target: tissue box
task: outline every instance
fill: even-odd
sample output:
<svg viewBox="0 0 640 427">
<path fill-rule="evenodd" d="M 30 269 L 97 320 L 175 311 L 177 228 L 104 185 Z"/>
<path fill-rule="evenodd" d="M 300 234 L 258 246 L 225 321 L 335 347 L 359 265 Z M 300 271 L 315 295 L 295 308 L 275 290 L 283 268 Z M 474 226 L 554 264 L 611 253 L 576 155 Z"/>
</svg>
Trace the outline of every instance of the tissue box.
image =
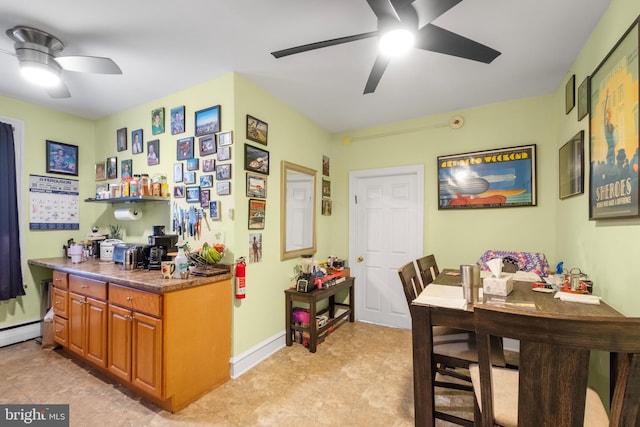
<svg viewBox="0 0 640 427">
<path fill-rule="evenodd" d="M 506 296 L 512 292 L 513 288 L 513 282 L 512 277 L 503 276 L 497 277 L 492 276 L 483 279 L 483 293 L 488 294 L 502 296 Z"/>
</svg>

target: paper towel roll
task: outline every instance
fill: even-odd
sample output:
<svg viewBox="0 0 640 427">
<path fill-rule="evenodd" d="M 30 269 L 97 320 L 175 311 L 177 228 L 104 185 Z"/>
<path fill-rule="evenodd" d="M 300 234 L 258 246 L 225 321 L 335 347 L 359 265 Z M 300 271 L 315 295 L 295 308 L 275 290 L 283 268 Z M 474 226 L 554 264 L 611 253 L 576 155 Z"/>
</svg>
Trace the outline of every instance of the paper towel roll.
<svg viewBox="0 0 640 427">
<path fill-rule="evenodd" d="M 114 210 L 114 215 L 115 219 L 120 220 L 139 220 L 142 216 L 142 211 L 136 209 L 126 208 L 122 208 Z"/>
</svg>

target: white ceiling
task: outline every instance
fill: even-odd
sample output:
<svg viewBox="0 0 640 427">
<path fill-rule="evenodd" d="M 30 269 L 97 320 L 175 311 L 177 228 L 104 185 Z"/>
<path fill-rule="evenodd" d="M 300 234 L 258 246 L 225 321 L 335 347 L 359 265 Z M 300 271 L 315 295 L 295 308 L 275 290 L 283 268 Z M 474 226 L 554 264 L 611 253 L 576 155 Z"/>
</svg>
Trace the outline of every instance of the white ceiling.
<svg viewBox="0 0 640 427">
<path fill-rule="evenodd" d="M 233 71 L 242 75 L 329 131 L 340 132 L 516 99 L 553 93 L 563 84 L 566 73 L 611 0 L 465 0 L 434 21 L 437 25 L 485 44 L 503 53 L 492 64 L 485 64 L 415 49 L 405 58 L 394 60 L 387 69 L 375 93 L 363 96 L 363 89 L 376 56 L 376 37 L 277 59 L 270 52 L 304 44 L 376 30 L 377 20 L 365 0 L 192 0 L 163 2 L 156 0 L 57 0 L 3 0 L 0 9 L 0 95 L 88 118 L 95 119 L 156 99 Z M 121 68 L 124 75 L 98 75 L 62 72 L 73 97 L 66 99 L 50 99 L 42 89 L 28 85 L 19 75 L 17 59 L 6 52 L 13 52 L 13 43 L 3 32 L 17 25 L 32 26 L 51 33 L 65 44 L 64 55 L 110 56 Z M 413 3 L 419 13 L 425 0 L 417 0 Z"/>
</svg>

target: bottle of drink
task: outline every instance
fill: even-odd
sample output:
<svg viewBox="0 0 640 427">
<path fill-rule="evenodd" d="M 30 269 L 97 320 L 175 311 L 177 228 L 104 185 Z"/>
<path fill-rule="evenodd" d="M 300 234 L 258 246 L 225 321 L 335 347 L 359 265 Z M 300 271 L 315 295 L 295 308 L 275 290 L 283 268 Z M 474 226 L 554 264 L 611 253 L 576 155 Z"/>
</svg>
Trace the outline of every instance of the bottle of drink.
<svg viewBox="0 0 640 427">
<path fill-rule="evenodd" d="M 178 253 L 174 260 L 175 269 L 174 272 L 174 278 L 184 278 L 188 273 L 188 260 L 184 252 L 184 246 L 186 246 L 186 243 L 181 245 L 177 245 L 178 249 Z"/>
</svg>

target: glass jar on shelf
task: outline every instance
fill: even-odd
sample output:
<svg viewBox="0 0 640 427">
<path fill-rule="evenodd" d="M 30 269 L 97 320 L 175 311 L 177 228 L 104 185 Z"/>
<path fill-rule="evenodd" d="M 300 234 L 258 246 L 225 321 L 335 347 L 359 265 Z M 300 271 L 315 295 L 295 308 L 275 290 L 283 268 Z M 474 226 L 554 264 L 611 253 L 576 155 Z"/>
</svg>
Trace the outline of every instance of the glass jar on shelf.
<svg viewBox="0 0 640 427">
<path fill-rule="evenodd" d="M 130 196 L 132 197 L 136 197 L 140 195 L 140 186 L 139 188 L 140 180 L 140 176 L 139 174 L 135 174 L 130 182 Z"/>
<path fill-rule="evenodd" d="M 150 178 L 148 174 L 143 174 L 141 175 L 140 184 L 140 195 L 143 196 L 150 196 L 151 194 L 151 183 Z"/>
</svg>

